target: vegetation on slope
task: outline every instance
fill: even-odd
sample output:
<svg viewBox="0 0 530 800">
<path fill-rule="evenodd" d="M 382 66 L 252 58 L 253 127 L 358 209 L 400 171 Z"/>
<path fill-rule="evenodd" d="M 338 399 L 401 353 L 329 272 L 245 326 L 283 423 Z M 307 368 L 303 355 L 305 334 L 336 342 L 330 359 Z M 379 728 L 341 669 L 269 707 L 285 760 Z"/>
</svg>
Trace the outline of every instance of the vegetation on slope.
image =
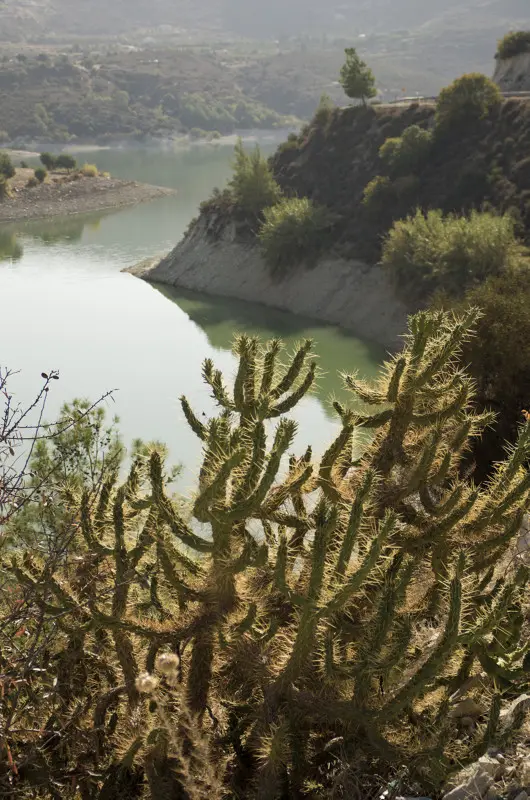
<svg viewBox="0 0 530 800">
<path fill-rule="evenodd" d="M 468 73 L 442 91 L 437 107 L 413 104 L 405 108 L 365 107 L 335 108 L 327 99 L 298 136 L 292 134 L 271 159 L 271 168 L 285 199 L 264 211 L 260 229 L 252 228 L 252 236 L 258 232 L 265 257 L 273 270 L 282 271 L 312 262 L 324 248 L 337 254 L 385 264 L 400 296 L 414 309 L 429 304 L 434 297 L 448 306 L 465 303 L 465 294 L 471 292 L 471 303 L 483 287 L 487 297 L 496 280 L 508 282 L 528 270 L 530 235 L 530 103 L 516 98 L 504 102 L 496 85 L 486 76 Z M 469 351 L 483 406 L 501 410 L 500 429 L 503 437 L 514 439 L 522 410 L 500 390 L 507 377 L 516 375 L 520 387 L 527 387 L 525 358 L 515 356 L 505 374 L 493 379 L 486 373 L 479 340 Z M 490 435 L 491 451 L 481 459 L 489 464 L 500 456 L 498 435 Z M 495 307 L 489 302 L 484 324 L 496 330 Z M 346 52 L 357 77 L 366 68 Z M 313 224 L 316 210 L 327 220 L 327 225 Z M 530 339 L 530 320 L 525 320 L 524 337 Z"/>
<path fill-rule="evenodd" d="M 355 107 L 335 110 L 331 124 L 322 125 L 315 120 L 297 141 L 279 149 L 272 160 L 275 175 L 285 194 L 305 196 L 331 210 L 338 217 L 334 229 L 334 243 L 339 251 L 376 261 L 380 258 L 382 237 L 396 220 L 404 218 L 418 207 L 426 210 L 439 209 L 444 213 L 468 213 L 486 206 L 515 216 L 519 236 L 530 242 L 530 175 L 528 157 L 530 142 L 530 103 L 512 99 L 504 102 L 483 119 L 476 119 L 464 129 L 448 127 L 442 134 L 434 136 L 423 162 L 404 166 L 387 178 L 388 196 L 379 214 L 372 214 L 364 202 L 365 190 L 370 181 L 388 170 L 388 149 L 380 152 L 389 140 L 400 138 L 412 125 L 431 132 L 435 122 L 435 108 L 411 104 L 408 108 Z"/>
<path fill-rule="evenodd" d="M 233 347 L 240 364 L 232 387 L 207 359 L 202 373 L 218 409 L 210 420 L 181 400 L 186 420 L 203 445 L 204 458 L 189 512 L 170 493 L 172 474 L 159 447 L 138 445 L 126 481 L 118 480 L 124 450 L 98 411 L 76 402 L 37 447 L 27 485 L 13 479 L 0 483 L 10 538 L 4 538 L 1 565 L 4 693 L 1 698 L 4 723 L 0 784 L 6 795 L 105 798 L 254 798 L 378 796 L 391 780 L 399 793 L 437 795 L 449 776 L 494 746 L 508 747 L 523 739 L 528 703 L 521 702 L 514 713 L 502 713 L 529 687 L 528 570 L 517 557 L 517 541 L 529 493 L 530 422 L 487 486 L 477 490 L 458 470 L 469 443 L 491 420 L 473 409 L 473 382 L 455 366 L 476 315 L 474 311 L 459 319 L 443 314 L 415 316 L 404 351 L 386 365 L 377 384 L 368 387 L 354 376 L 344 377 L 354 403 L 359 398 L 375 407 L 368 417 L 336 404 L 339 432 L 319 463 L 310 452 L 290 455 L 297 426 L 287 415 L 312 387 L 318 373 L 307 341 L 285 362 L 279 344 L 240 336 Z M 358 428 L 372 430 L 373 438 L 360 460 L 354 438 Z M 0 439 L 3 470 L 9 476 L 11 439 Z M 460 718 L 461 699 L 474 709 L 471 727 Z"/>
<path fill-rule="evenodd" d="M 502 216 L 486 212 L 472 211 L 468 217 L 451 214 L 444 216 L 440 210 L 431 210 L 426 213 L 418 209 L 414 215 L 395 223 L 384 241 L 381 262 L 390 273 L 397 292 L 409 298 L 414 296 L 424 299 L 438 290 L 459 298 L 467 289 L 476 287 L 490 277 L 496 277 L 515 269 L 521 262 L 525 252 L 515 235 L 515 222 L 508 213 Z"/>
<path fill-rule="evenodd" d="M 530 53 L 530 30 L 509 33 L 499 41 L 496 57 L 501 60 L 506 60 L 525 53 Z"/>
<path fill-rule="evenodd" d="M 148 137 L 169 138 L 191 132 L 231 134 L 236 128 L 273 128 L 289 123 L 283 116 L 244 94 L 237 85 L 236 77 L 225 70 L 219 58 L 212 53 L 197 54 L 178 50 L 147 50 L 136 52 L 108 51 L 60 56 L 43 53 L 4 57 L 0 64 L 0 100 L 2 107 L 2 136 L 4 140 L 49 141 L 67 142 L 74 138 L 101 141 L 120 138 L 142 139 Z"/>
</svg>

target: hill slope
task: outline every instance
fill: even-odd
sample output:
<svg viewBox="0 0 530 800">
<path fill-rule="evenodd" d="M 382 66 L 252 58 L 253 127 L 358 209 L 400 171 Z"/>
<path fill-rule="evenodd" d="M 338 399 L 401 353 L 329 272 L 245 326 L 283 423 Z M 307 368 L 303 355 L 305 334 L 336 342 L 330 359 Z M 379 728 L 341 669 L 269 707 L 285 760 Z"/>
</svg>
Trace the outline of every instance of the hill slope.
<svg viewBox="0 0 530 800">
<path fill-rule="evenodd" d="M 424 25 L 434 26 L 439 34 L 450 29 L 479 29 L 485 26 L 502 30 L 528 21 L 530 14 L 526 0 L 446 0 L 441 4 L 436 0 L 300 0 L 270 0 L 266 3 L 256 0 L 201 0 L 200 4 L 192 0 L 65 0 L 4 0 L 0 7 L 0 35 L 3 40 L 40 38 L 54 34 L 90 36 L 133 34 L 139 30 L 150 31 L 169 26 L 179 30 L 202 35 L 239 34 L 259 38 L 295 35 L 302 33 L 326 33 L 343 34 L 385 32 L 407 29 L 415 30 Z"/>
<path fill-rule="evenodd" d="M 379 149 L 387 138 L 399 136 L 413 123 L 427 129 L 432 127 L 434 112 L 432 107 L 413 105 L 407 108 L 349 108 L 335 110 L 331 119 L 323 124 L 314 123 L 305 136 L 280 148 L 273 159 L 274 172 L 283 189 L 289 194 L 308 197 L 330 209 L 338 219 L 333 233 L 335 245 L 345 255 L 361 255 L 372 262 L 379 258 L 381 238 L 395 219 L 400 219 L 416 208 L 439 208 L 446 212 L 466 212 L 473 208 L 479 209 L 486 204 L 503 212 L 512 210 L 519 219 L 520 234 L 530 244 L 530 100 L 511 99 L 505 102 L 496 114 L 462 130 L 449 131 L 445 136 L 434 137 L 428 159 L 418 174 L 405 175 L 394 179 L 384 203 L 370 212 L 363 203 L 364 189 L 374 177 L 385 172 L 379 157 Z"/>
</svg>

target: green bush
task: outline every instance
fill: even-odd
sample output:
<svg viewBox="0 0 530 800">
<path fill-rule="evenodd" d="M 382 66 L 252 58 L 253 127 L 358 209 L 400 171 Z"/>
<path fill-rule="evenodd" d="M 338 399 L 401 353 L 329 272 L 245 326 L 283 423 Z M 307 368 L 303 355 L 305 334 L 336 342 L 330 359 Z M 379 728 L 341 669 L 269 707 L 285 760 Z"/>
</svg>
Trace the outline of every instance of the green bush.
<svg viewBox="0 0 530 800">
<path fill-rule="evenodd" d="M 67 153 L 63 153 L 58 156 L 56 160 L 56 167 L 59 169 L 64 169 L 70 171 L 77 168 L 77 160 L 71 155 Z"/>
<path fill-rule="evenodd" d="M 511 32 L 499 40 L 496 57 L 501 60 L 505 60 L 521 54 L 530 52 L 530 31 L 518 31 L 516 32 Z"/>
<path fill-rule="evenodd" d="M 43 152 L 40 156 L 40 160 L 44 167 L 49 171 L 53 171 L 57 166 L 57 157 L 52 154 L 48 152 Z"/>
<path fill-rule="evenodd" d="M 295 133 L 290 133 L 285 141 L 279 145 L 277 150 L 277 154 L 281 154 L 287 152 L 297 150 L 300 148 L 301 142 L 299 135 Z"/>
<path fill-rule="evenodd" d="M 479 468 L 483 465 L 482 471 L 492 463 L 502 458 L 505 441 L 515 441 L 518 426 L 523 420 L 522 409 L 530 410 L 530 269 L 527 261 L 519 267 L 508 271 L 501 276 L 492 277 L 466 294 L 465 303 L 480 308 L 483 313 L 477 324 L 477 335 L 468 342 L 464 351 L 463 358 L 476 382 L 478 400 L 481 406 L 493 409 L 498 415 L 497 423 L 488 434 L 480 449 Z"/>
<path fill-rule="evenodd" d="M 394 199 L 394 190 L 392 182 L 388 176 L 377 176 L 367 184 L 364 190 L 363 199 L 363 205 L 371 212 L 378 212 L 383 209 Z"/>
<path fill-rule="evenodd" d="M 523 250 L 514 233 L 515 223 L 510 215 L 498 216 L 491 213 L 472 211 L 469 217 L 451 215 L 444 217 L 440 210 L 432 210 L 425 214 L 419 209 L 415 214 L 395 223 L 383 243 L 382 262 L 390 272 L 398 287 L 407 291 L 415 289 L 420 296 L 438 289 L 457 295 L 492 275 L 497 275 L 519 263 Z"/>
<path fill-rule="evenodd" d="M 85 163 L 79 170 L 81 174 L 85 177 L 93 178 L 98 177 L 99 171 L 96 165 L 92 164 Z"/>
<path fill-rule="evenodd" d="M 249 154 L 245 150 L 240 139 L 235 148 L 235 157 L 233 167 L 233 175 L 230 181 L 229 186 L 235 202 L 239 209 L 250 217 L 257 218 L 261 215 L 264 209 L 277 203 L 281 197 L 281 190 L 274 177 L 268 162 L 262 155 L 258 146 Z"/>
<path fill-rule="evenodd" d="M 16 171 L 14 166 L 8 153 L 0 150 L 0 173 L 4 178 L 8 180 L 14 176 Z"/>
<path fill-rule="evenodd" d="M 430 150 L 432 139 L 432 134 L 416 125 L 412 125 L 405 130 L 401 137 L 387 139 L 380 149 L 379 154 L 390 175 L 405 175 L 416 172 L 424 165 Z"/>
<path fill-rule="evenodd" d="M 33 176 L 28 179 L 26 186 L 28 188 L 34 188 L 38 186 L 39 182 L 35 176 Z"/>
<path fill-rule="evenodd" d="M 27 169 L 29 168 L 29 164 L 25 161 L 21 161 L 20 164 L 20 168 L 23 169 Z"/>
<path fill-rule="evenodd" d="M 34 174 L 35 178 L 39 183 L 43 183 L 45 180 L 48 174 L 47 170 L 43 167 L 40 167 L 35 169 Z"/>
<path fill-rule="evenodd" d="M 330 97 L 325 92 L 321 97 L 313 118 L 313 123 L 320 127 L 326 127 L 332 119 L 335 108 L 335 105 Z"/>
<path fill-rule="evenodd" d="M 436 114 L 436 126 L 443 129 L 459 128 L 485 118 L 500 106 L 502 102 L 502 95 L 499 88 L 491 79 L 480 73 L 469 73 L 455 80 L 452 84 L 441 91 L 438 100 Z"/>
<path fill-rule="evenodd" d="M 260 229 L 259 236 L 265 259 L 274 272 L 283 271 L 302 262 L 312 263 L 325 245 L 325 230 L 329 227 L 330 221 L 329 212 L 321 206 L 317 206 L 309 198 L 285 198 L 280 203 L 265 209 L 263 222 Z"/>
</svg>

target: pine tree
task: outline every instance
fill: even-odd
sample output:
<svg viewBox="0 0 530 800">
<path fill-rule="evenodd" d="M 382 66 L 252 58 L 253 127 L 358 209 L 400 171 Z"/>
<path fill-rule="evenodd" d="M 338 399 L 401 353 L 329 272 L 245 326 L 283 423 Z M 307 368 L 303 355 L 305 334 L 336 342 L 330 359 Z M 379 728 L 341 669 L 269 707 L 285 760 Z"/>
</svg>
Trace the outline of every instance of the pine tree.
<svg viewBox="0 0 530 800">
<path fill-rule="evenodd" d="M 375 97 L 377 93 L 375 86 L 375 79 L 372 71 L 359 56 L 354 47 L 345 49 L 346 61 L 341 70 L 340 79 L 341 84 L 347 96 L 353 99 L 361 99 L 364 105 L 366 105 L 366 100 Z"/>
</svg>

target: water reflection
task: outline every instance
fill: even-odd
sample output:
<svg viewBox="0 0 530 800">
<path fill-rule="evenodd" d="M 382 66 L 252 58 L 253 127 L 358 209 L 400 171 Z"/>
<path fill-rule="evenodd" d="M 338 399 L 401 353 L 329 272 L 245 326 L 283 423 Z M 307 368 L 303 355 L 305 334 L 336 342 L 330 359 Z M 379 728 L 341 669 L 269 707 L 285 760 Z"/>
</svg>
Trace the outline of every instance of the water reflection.
<svg viewBox="0 0 530 800">
<path fill-rule="evenodd" d="M 103 219 L 113 213 L 107 210 L 103 212 L 65 217 L 60 217 L 44 220 L 35 220 L 0 226 L 0 261 L 8 261 L 16 262 L 24 256 L 24 242 L 31 241 L 39 242 L 49 247 L 61 243 L 75 245 L 81 242 L 85 231 L 98 231 Z"/>
<path fill-rule="evenodd" d="M 180 307 L 194 323 L 204 331 L 211 346 L 220 351 L 230 349 L 234 337 L 239 331 L 258 336 L 263 340 L 280 336 L 290 352 L 301 338 L 314 338 L 317 355 L 322 365 L 318 386 L 318 396 L 328 418 L 337 418 L 332 406 L 333 399 L 352 404 L 353 400 L 351 393 L 344 389 L 340 373 L 357 370 L 362 378 L 374 379 L 386 354 L 382 348 L 374 344 L 360 341 L 335 327 L 273 309 L 232 299 L 211 297 L 155 283 L 155 289 Z"/>
<path fill-rule="evenodd" d="M 23 247 L 18 240 L 15 232 L 7 230 L 5 228 L 0 230 L 0 261 L 6 261 L 15 262 L 21 259 L 23 255 Z"/>
</svg>

